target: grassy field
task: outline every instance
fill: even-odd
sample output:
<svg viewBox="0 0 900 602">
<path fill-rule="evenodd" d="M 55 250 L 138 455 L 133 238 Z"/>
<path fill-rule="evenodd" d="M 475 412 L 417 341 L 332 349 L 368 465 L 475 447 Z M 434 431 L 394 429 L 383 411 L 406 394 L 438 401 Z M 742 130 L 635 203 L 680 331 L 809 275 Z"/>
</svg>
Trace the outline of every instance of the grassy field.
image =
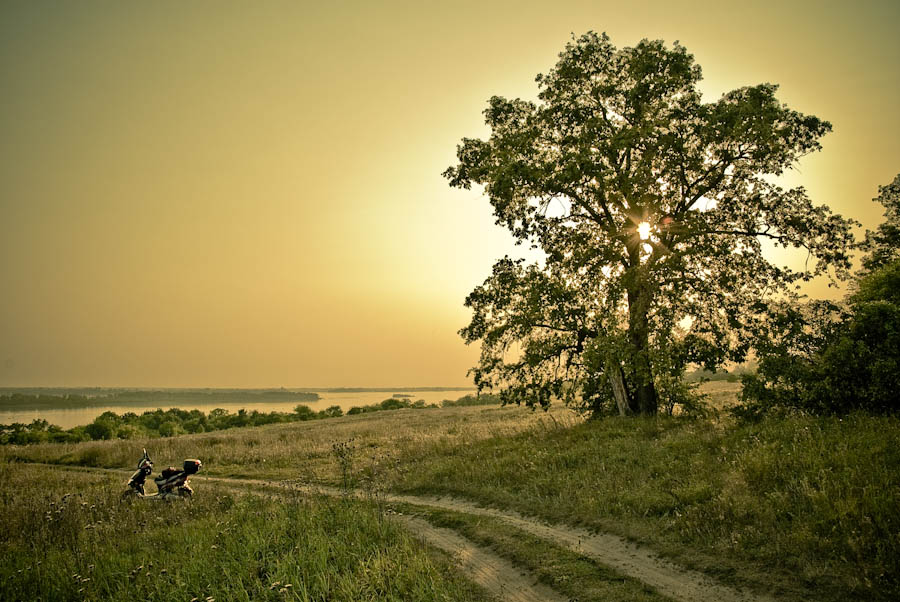
<svg viewBox="0 0 900 602">
<path fill-rule="evenodd" d="M 202 458 L 209 474 L 340 484 L 344 476 L 355 486 L 415 493 L 446 493 L 554 521 L 606 530 L 641 542 L 683 565 L 713 574 L 724 581 L 775 594 L 779 599 L 856 600 L 892 600 L 900 597 L 900 420 L 859 415 L 842 418 L 792 416 L 741 425 L 727 418 L 697 419 L 677 418 L 581 420 L 565 409 L 533 413 L 522 408 L 471 407 L 421 411 L 406 410 L 166 439 L 96 442 L 73 445 L 14 446 L 0 450 L 0 459 L 116 467 L 132 467 L 145 444 L 160 465 L 194 456 Z M 736 385 L 712 382 L 705 387 L 719 408 L 732 403 Z M 495 540 L 505 535 L 483 522 L 479 530 L 495 530 Z"/>
<path fill-rule="evenodd" d="M 123 478 L 101 474 L 77 473 L 17 464 L 0 464 L 0 482 L 4 483 L 0 499 L 0 599 L 5 600 L 233 600 L 344 600 L 415 600 L 488 602 L 489 598 L 450 568 L 445 557 L 423 547 L 368 503 L 320 498 L 273 499 L 235 494 L 206 484 L 192 503 L 120 502 Z"/>
<path fill-rule="evenodd" d="M 561 522 L 599 528 L 641 541 L 682 563 L 748 586 L 774 585 L 779 597 L 842 600 L 897 599 L 900 590 L 900 420 L 857 416 L 844 419 L 805 418 L 765 421 L 756 425 L 726 427 L 708 422 L 671 419 L 598 421 L 545 432 L 529 432 L 457 446 L 434 443 L 412 457 L 404 457 L 392 474 L 387 488 L 413 493 L 445 493 Z"/>
<path fill-rule="evenodd" d="M 473 406 L 438 409 L 388 411 L 307 422 L 291 423 L 166 438 L 96 441 L 73 444 L 44 444 L 0 447 L 0 458 L 73 465 L 118 468 L 135 467 L 144 446 L 159 467 L 166 463 L 179 464 L 186 457 L 199 457 L 204 463 L 204 475 L 284 479 L 302 479 L 309 482 L 337 483 L 338 466 L 333 451 L 334 443 L 346 443 L 353 451 L 354 473 L 375 462 L 383 464 L 398 457 L 412 455 L 434 443 L 454 446 L 491 438 L 500 438 L 524 431 L 561 424 L 571 425 L 579 421 L 573 413 L 560 408 L 548 414 L 515 408 Z"/>
</svg>

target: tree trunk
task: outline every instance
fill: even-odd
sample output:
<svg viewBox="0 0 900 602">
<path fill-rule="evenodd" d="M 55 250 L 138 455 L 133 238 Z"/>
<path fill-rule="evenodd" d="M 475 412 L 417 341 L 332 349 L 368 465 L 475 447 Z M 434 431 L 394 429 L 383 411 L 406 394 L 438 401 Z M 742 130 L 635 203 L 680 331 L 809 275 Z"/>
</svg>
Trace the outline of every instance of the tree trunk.
<svg viewBox="0 0 900 602">
<path fill-rule="evenodd" d="M 620 416 L 625 416 L 629 407 L 629 402 L 625 386 L 621 366 L 610 361 L 607 366 L 607 371 L 608 377 L 619 412 Z"/>
<path fill-rule="evenodd" d="M 649 323 L 648 319 L 649 303 L 649 295 L 639 286 L 628 289 L 629 312 L 629 339 L 631 344 L 633 356 L 633 379 L 636 407 L 636 411 L 642 415 L 656 415 L 658 408 L 658 398 L 653 379 L 652 369 L 649 354 Z"/>
</svg>

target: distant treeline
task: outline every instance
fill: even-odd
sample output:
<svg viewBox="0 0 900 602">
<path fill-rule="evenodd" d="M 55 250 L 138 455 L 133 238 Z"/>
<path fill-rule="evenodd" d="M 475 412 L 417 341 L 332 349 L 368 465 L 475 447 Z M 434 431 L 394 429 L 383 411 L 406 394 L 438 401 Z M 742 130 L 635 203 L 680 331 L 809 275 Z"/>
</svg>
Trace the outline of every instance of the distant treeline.
<svg viewBox="0 0 900 602">
<path fill-rule="evenodd" d="M 61 409 L 126 405 L 154 405 L 164 403 L 174 404 L 179 403 L 189 404 L 234 403 L 313 402 L 319 399 L 318 393 L 292 391 L 283 389 L 265 390 L 210 390 L 126 390 L 106 391 L 96 394 L 63 393 L 59 394 L 39 393 L 11 393 L 0 396 L 0 409 L 6 410 L 49 409 Z"/>
<path fill-rule="evenodd" d="M 315 389 L 315 391 L 334 393 L 382 392 L 395 391 L 399 390 L 409 392 L 431 392 L 454 391 L 472 391 L 473 387 L 396 387 L 382 388 L 360 387 L 337 387 L 335 388 Z M 394 393 L 395 397 L 401 395 Z"/>
<path fill-rule="evenodd" d="M 685 373 L 684 380 L 687 382 L 723 381 L 732 382 L 740 382 L 743 375 L 755 373 L 756 369 L 755 363 L 746 365 L 738 366 L 731 371 L 724 369 L 719 370 L 715 372 L 701 368 L 696 369 Z"/>
<path fill-rule="evenodd" d="M 317 412 L 302 404 L 296 406 L 293 412 L 272 412 L 266 413 L 241 409 L 236 414 L 220 408 L 214 409 L 207 414 L 200 410 L 186 410 L 175 408 L 167 410 L 158 409 L 139 414 L 130 411 L 120 415 L 110 411 L 104 412 L 91 423 L 66 430 L 43 419 L 35 419 L 30 424 L 18 423 L 7 425 L 0 424 L 0 444 L 30 444 L 47 442 L 70 443 L 94 440 L 127 439 L 142 437 L 169 437 L 182 434 L 209 432 L 233 428 L 341 417 L 344 413 L 338 405 Z M 348 415 L 407 408 L 419 409 L 438 408 L 438 404 L 427 404 L 424 400 L 412 401 L 405 399 L 390 398 L 376 404 L 350 408 Z M 487 394 L 478 396 L 468 395 L 454 401 L 444 400 L 440 406 L 447 407 L 499 404 L 499 397 Z"/>
</svg>

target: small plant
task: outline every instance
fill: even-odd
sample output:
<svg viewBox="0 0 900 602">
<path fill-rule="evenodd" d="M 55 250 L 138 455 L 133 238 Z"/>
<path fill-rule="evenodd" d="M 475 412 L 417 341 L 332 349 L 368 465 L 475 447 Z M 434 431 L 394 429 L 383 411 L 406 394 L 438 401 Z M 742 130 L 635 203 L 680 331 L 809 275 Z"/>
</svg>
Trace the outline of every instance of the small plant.
<svg viewBox="0 0 900 602">
<path fill-rule="evenodd" d="M 351 483 L 353 459 L 354 451 L 355 453 L 354 439 L 332 444 L 332 452 L 338 462 L 341 474 L 341 486 L 345 496 L 349 496 Z"/>
</svg>

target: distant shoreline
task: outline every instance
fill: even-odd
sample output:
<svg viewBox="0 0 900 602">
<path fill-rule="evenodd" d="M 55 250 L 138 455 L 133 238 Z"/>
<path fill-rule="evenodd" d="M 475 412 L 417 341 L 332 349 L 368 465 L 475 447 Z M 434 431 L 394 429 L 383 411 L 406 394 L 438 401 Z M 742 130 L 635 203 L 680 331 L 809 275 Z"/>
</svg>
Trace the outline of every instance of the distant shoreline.
<svg viewBox="0 0 900 602">
<path fill-rule="evenodd" d="M 0 412 L 8 412 L 57 409 L 74 409 L 116 407 L 146 407 L 158 405 L 181 406 L 219 404 L 244 404 L 248 406 L 278 403 L 314 403 L 321 399 L 320 394 L 389 393 L 391 397 L 413 397 L 409 393 L 442 392 L 463 392 L 474 391 L 475 387 L 393 387 L 389 388 L 375 387 L 369 388 L 363 387 L 275 389 L 193 388 L 120 388 L 2 387 L 0 391 Z"/>
<path fill-rule="evenodd" d="M 124 392 L 178 392 L 183 393 L 220 392 L 252 393 L 275 392 L 313 393 L 322 392 L 334 393 L 353 392 L 392 392 L 397 391 L 408 392 L 465 391 L 477 389 L 473 386 L 440 386 L 412 387 L 394 386 L 392 387 L 264 387 L 258 388 L 210 387 L 35 387 L 0 387 L 0 396 L 15 394 L 47 394 L 51 395 L 70 394 L 90 395 L 91 393 L 98 394 L 106 394 Z"/>
</svg>

